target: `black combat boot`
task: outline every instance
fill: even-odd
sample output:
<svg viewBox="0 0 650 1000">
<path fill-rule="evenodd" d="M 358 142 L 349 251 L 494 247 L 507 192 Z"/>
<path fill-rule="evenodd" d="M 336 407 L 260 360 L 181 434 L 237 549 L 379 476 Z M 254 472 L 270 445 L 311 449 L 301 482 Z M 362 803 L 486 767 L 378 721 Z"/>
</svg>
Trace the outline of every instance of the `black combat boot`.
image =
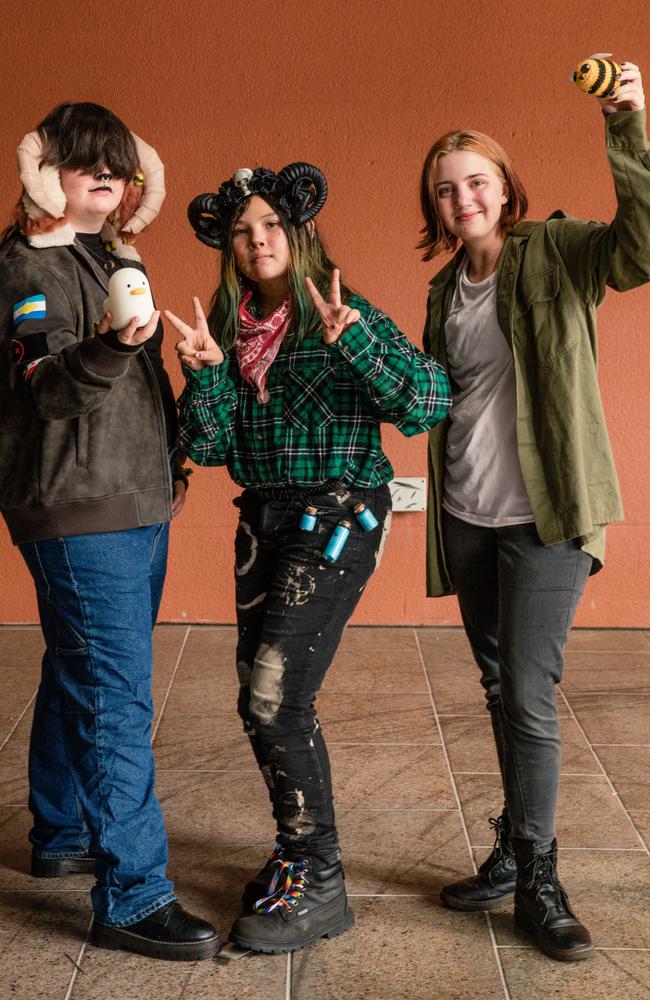
<svg viewBox="0 0 650 1000">
<path fill-rule="evenodd" d="M 495 832 L 495 843 L 492 852 L 479 868 L 478 873 L 465 879 L 446 886 L 441 891 L 441 900 L 447 907 L 468 911 L 482 911 L 494 908 L 505 898 L 515 891 L 517 872 L 517 866 L 510 839 L 510 823 L 506 809 L 497 819 L 491 817 L 489 821 Z"/>
<path fill-rule="evenodd" d="M 316 858 L 303 858 L 297 861 L 279 857 L 273 864 L 274 871 L 265 895 L 255 903 L 255 912 L 238 918 L 233 925 L 229 937 L 231 941 L 241 947 L 260 952 L 275 954 L 297 950 L 322 937 L 330 938 L 339 935 L 353 925 L 354 917 L 347 903 L 343 871 L 340 860 L 328 863 Z"/>
<path fill-rule="evenodd" d="M 563 961 L 576 961 L 593 957 L 593 949 L 590 933 L 575 916 L 557 874 L 557 844 L 555 840 L 544 854 L 534 854 L 532 842 L 513 837 L 513 847 L 517 861 L 518 875 L 515 896 L 515 924 L 533 935 L 542 951 L 550 957 Z"/>
<path fill-rule="evenodd" d="M 125 927 L 120 927 L 94 922 L 91 942 L 97 947 L 115 950 L 126 950 L 155 958 L 180 961 L 193 961 L 210 958 L 220 950 L 220 942 L 216 928 L 210 923 L 187 912 L 174 900 L 137 922 Z"/>
<path fill-rule="evenodd" d="M 31 860 L 31 876 L 38 878 L 55 878 L 73 874 L 80 874 L 95 875 L 95 858 L 88 853 L 75 856 L 55 859 L 51 858 L 42 858 L 32 851 Z"/>
<path fill-rule="evenodd" d="M 284 860 L 284 849 L 282 845 L 276 844 L 273 852 L 259 871 L 245 886 L 241 899 L 242 905 L 245 912 L 253 911 L 256 902 L 268 894 L 268 888 L 276 870 L 276 862 Z"/>
</svg>

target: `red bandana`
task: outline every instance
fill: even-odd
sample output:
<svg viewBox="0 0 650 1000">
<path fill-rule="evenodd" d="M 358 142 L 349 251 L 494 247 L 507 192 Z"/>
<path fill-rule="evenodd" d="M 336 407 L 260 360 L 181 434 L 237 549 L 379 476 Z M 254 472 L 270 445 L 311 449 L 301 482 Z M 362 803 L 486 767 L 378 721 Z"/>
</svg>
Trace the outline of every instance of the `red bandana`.
<svg viewBox="0 0 650 1000">
<path fill-rule="evenodd" d="M 248 310 L 247 306 L 252 296 L 251 290 L 242 299 L 238 310 L 239 330 L 235 346 L 240 373 L 246 382 L 258 389 L 258 403 L 268 403 L 269 394 L 266 388 L 266 375 L 279 350 L 290 323 L 291 315 L 291 302 L 288 297 L 273 313 L 261 320 L 254 318 Z"/>
</svg>

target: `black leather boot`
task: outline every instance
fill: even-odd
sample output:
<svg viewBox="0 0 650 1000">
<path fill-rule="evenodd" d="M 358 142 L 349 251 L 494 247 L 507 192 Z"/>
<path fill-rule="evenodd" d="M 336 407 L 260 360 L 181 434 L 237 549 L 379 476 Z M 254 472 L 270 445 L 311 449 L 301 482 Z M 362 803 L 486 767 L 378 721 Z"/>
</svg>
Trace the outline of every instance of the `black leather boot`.
<svg viewBox="0 0 650 1000">
<path fill-rule="evenodd" d="M 97 947 L 115 950 L 125 950 L 160 959 L 183 961 L 192 961 L 209 958 L 217 954 L 220 948 L 220 942 L 216 928 L 212 924 L 185 911 L 175 899 L 143 919 L 126 927 L 118 927 L 94 922 L 91 943 Z"/>
<path fill-rule="evenodd" d="M 95 858 L 88 853 L 72 857 L 54 859 L 38 857 L 32 850 L 31 861 L 31 876 L 38 878 L 54 878 L 72 874 L 82 874 L 95 875 Z"/>
<path fill-rule="evenodd" d="M 480 911 L 492 909 L 515 891 L 517 872 L 517 866 L 510 839 L 510 823 L 506 810 L 496 819 L 490 817 L 489 821 L 495 832 L 495 843 L 492 852 L 480 866 L 477 874 L 444 887 L 441 892 L 441 900 L 447 907 L 468 911 Z"/>
<path fill-rule="evenodd" d="M 315 858 L 303 858 L 296 861 L 278 859 L 274 864 L 275 871 L 265 897 L 257 901 L 255 913 L 237 918 L 229 935 L 230 940 L 241 947 L 260 952 L 275 954 L 298 950 L 321 937 L 330 938 L 342 933 L 353 925 L 354 917 L 347 903 L 343 873 L 340 861 L 327 864 Z"/>
<path fill-rule="evenodd" d="M 593 957 L 593 948 L 590 933 L 575 916 L 557 874 L 557 844 L 555 839 L 548 851 L 542 854 L 534 854 L 532 842 L 513 837 L 513 845 L 518 867 L 518 876 L 515 897 L 515 923 L 534 937 L 542 951 L 550 957 L 563 961 L 576 961 Z"/>
<path fill-rule="evenodd" d="M 244 888 L 241 899 L 242 905 L 245 912 L 253 911 L 256 902 L 267 895 L 269 886 L 276 870 L 276 862 L 284 860 L 284 849 L 281 844 L 276 844 L 273 852 L 262 867 L 252 879 L 248 881 Z"/>
</svg>

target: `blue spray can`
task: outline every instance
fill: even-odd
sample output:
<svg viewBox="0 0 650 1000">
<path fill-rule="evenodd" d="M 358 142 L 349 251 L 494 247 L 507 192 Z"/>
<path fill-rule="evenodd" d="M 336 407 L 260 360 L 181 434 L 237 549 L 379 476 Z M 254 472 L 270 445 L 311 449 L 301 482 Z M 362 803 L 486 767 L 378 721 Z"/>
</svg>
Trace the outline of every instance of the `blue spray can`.
<svg viewBox="0 0 650 1000">
<path fill-rule="evenodd" d="M 372 511 L 363 503 L 359 502 L 354 507 L 354 512 L 363 530 L 367 532 L 371 531 L 378 526 L 378 522 Z"/>
<path fill-rule="evenodd" d="M 317 508 L 311 506 L 307 506 L 301 517 L 299 524 L 299 529 L 309 532 L 313 531 L 317 522 Z"/>
<path fill-rule="evenodd" d="M 351 522 L 346 520 L 341 520 L 334 530 L 323 553 L 323 560 L 331 563 L 336 562 L 348 539 L 351 527 Z"/>
</svg>

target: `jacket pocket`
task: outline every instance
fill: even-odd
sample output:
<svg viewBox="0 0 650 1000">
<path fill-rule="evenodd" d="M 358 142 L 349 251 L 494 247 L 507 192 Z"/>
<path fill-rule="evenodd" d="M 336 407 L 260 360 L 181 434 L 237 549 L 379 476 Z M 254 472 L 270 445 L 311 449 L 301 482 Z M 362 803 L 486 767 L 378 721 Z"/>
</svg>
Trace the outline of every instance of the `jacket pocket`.
<svg viewBox="0 0 650 1000">
<path fill-rule="evenodd" d="M 521 278 L 517 294 L 517 316 L 526 315 L 535 305 L 556 300 L 560 290 L 560 272 L 559 265 L 554 265 L 546 271 L 527 275 Z"/>
<path fill-rule="evenodd" d="M 309 431 L 329 425 L 333 421 L 335 416 L 332 406 L 332 383 L 334 376 L 334 369 L 328 364 L 317 368 L 295 369 L 287 369 L 284 390 L 284 417 L 289 424 L 304 431 Z"/>
<path fill-rule="evenodd" d="M 517 290 L 514 326 L 514 333 L 524 357 L 529 363 L 540 366 L 552 366 L 567 352 L 574 348 L 579 341 L 584 322 L 577 312 L 582 308 L 572 289 L 563 285 L 559 264 L 555 265 L 545 271 L 523 276 Z"/>
</svg>

